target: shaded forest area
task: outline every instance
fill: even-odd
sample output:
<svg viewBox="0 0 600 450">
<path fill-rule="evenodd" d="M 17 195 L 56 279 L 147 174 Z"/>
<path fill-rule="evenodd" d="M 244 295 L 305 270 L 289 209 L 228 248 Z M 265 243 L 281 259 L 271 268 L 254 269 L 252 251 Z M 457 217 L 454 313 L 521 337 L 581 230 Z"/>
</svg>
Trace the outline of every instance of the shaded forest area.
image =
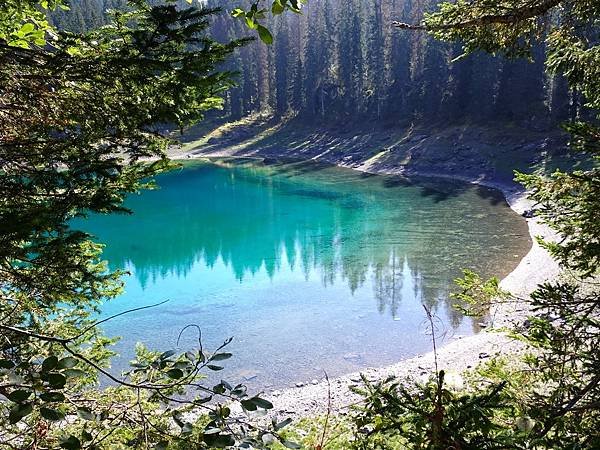
<svg viewBox="0 0 600 450">
<path fill-rule="evenodd" d="M 425 12 L 433 9 L 438 2 L 433 0 L 311 0 L 305 7 L 302 15 L 288 14 L 267 18 L 265 23 L 274 35 L 274 45 L 268 46 L 257 40 L 237 52 L 227 63 L 227 68 L 239 72 L 237 87 L 226 92 L 224 118 L 234 120 L 252 113 L 267 111 L 278 117 L 296 116 L 305 122 L 326 125 L 361 123 L 389 126 L 406 126 L 414 122 L 422 124 L 507 123 L 542 132 L 565 120 L 575 118 L 580 114 L 580 101 L 562 78 L 548 75 L 544 69 L 544 49 L 542 43 L 533 49 L 532 62 L 526 59 L 510 60 L 481 53 L 461 59 L 461 45 L 438 42 L 423 33 L 411 33 L 394 29 L 392 21 L 418 23 Z M 54 13 L 53 22 L 59 27 L 78 31 L 99 26 L 107 20 L 106 10 L 122 6 L 122 0 L 73 0 L 70 11 Z M 227 12 L 235 5 L 230 0 L 207 0 L 208 7 L 223 7 L 224 11 L 212 22 L 212 36 L 221 42 L 250 34 L 243 22 L 232 19 Z"/>
</svg>

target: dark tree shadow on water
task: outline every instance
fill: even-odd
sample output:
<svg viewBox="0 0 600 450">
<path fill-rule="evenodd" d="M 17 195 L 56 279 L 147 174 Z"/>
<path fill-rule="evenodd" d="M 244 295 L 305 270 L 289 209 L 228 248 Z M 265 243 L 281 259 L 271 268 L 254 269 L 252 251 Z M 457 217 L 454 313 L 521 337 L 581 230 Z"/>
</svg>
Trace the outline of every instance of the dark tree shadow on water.
<svg viewBox="0 0 600 450">
<path fill-rule="evenodd" d="M 495 189 L 442 176 L 438 178 L 434 177 L 393 175 L 389 175 L 355 171 L 356 177 L 348 177 L 345 181 L 351 182 L 365 180 L 373 181 L 379 178 L 383 187 L 389 189 L 413 186 L 418 187 L 421 196 L 432 199 L 436 203 L 443 202 L 462 195 L 469 191 L 474 191 L 479 197 L 488 201 L 491 205 L 495 206 L 505 202 L 503 194 Z M 233 165 L 253 164 L 259 166 L 268 167 L 274 171 L 273 176 L 291 179 L 295 177 L 333 169 L 337 166 L 333 164 L 322 160 L 307 160 L 300 157 L 294 157 L 282 155 L 270 156 L 219 158 Z M 483 177 L 485 174 L 474 174 L 473 178 Z M 499 180 L 508 184 L 508 180 Z"/>
<path fill-rule="evenodd" d="M 446 178 L 442 177 L 438 178 L 432 177 L 408 177 L 392 176 L 384 178 L 382 185 L 387 188 L 394 188 L 412 186 L 418 187 L 420 195 L 423 197 L 432 199 L 435 203 L 443 202 L 462 195 L 469 191 L 474 191 L 479 197 L 488 201 L 491 205 L 495 206 L 505 202 L 502 192 L 496 189 L 463 181 Z"/>
<path fill-rule="evenodd" d="M 488 200 L 490 204 L 494 205 L 498 205 L 506 202 L 504 196 L 499 190 L 479 185 L 476 190 L 478 197 Z"/>
<path fill-rule="evenodd" d="M 432 199 L 436 204 L 463 195 L 469 191 L 474 191 L 479 197 L 488 201 L 491 205 L 496 206 L 505 202 L 502 192 L 493 188 L 453 179 L 441 177 L 408 177 L 400 175 L 386 175 L 363 172 L 359 172 L 357 180 L 375 180 L 379 178 L 383 187 L 391 189 L 414 186 L 418 187 L 421 196 Z M 266 158 L 262 161 L 263 165 L 275 168 L 277 175 L 291 177 L 318 172 L 337 167 L 332 164 L 320 161 L 304 161 L 292 158 Z"/>
<path fill-rule="evenodd" d="M 295 158 L 283 157 L 267 157 L 262 160 L 262 165 L 275 169 L 277 175 L 290 177 L 312 173 L 330 168 L 333 165 L 317 161 L 310 160 L 308 161 Z"/>
<path fill-rule="evenodd" d="M 363 179 L 369 179 L 375 177 L 380 177 L 383 175 L 374 174 L 376 173 L 366 172 L 360 172 L 360 178 Z"/>
<path fill-rule="evenodd" d="M 383 181 L 382 183 L 383 187 L 388 188 L 406 187 L 414 185 L 410 180 L 404 177 L 398 176 L 383 176 Z"/>
<path fill-rule="evenodd" d="M 429 182 L 424 185 L 418 184 L 421 188 L 420 192 L 423 197 L 432 198 L 434 202 L 439 203 L 464 194 L 469 191 L 474 191 L 478 197 L 488 201 L 491 205 L 496 206 L 505 203 L 504 195 L 497 189 L 465 182 L 457 182 L 453 180 L 448 183 L 441 178 L 437 185 Z"/>
</svg>

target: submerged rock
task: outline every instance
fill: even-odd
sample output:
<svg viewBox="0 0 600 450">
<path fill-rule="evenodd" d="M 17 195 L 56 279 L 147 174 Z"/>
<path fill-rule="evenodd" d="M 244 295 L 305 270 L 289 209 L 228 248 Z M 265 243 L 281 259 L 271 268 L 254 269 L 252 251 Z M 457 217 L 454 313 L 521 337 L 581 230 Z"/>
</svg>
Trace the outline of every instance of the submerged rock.
<svg viewBox="0 0 600 450">
<path fill-rule="evenodd" d="M 525 210 L 522 214 L 522 217 L 527 218 L 533 218 L 535 215 L 535 210 L 533 209 L 527 209 L 529 210 Z"/>
<path fill-rule="evenodd" d="M 360 360 L 361 358 L 361 356 L 359 354 L 355 353 L 347 353 L 343 355 L 343 358 L 348 361 L 353 361 Z"/>
</svg>

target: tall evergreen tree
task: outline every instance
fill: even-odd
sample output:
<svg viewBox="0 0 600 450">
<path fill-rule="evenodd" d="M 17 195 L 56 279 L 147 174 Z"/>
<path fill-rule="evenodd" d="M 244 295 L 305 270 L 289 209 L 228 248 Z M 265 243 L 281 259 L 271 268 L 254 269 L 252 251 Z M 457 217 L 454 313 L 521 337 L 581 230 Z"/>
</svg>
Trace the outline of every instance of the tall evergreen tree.
<svg viewBox="0 0 600 450">
<path fill-rule="evenodd" d="M 451 61 L 461 54 L 456 48 L 420 35 L 402 35 L 387 25 L 393 20 L 416 23 L 437 3 L 429 0 L 389 0 L 373 1 L 312 0 L 305 4 L 303 15 L 289 14 L 254 18 L 277 38 L 269 49 L 258 39 L 228 62 L 227 68 L 238 73 L 238 86 L 227 93 L 223 116 L 233 118 L 259 111 L 272 111 L 278 115 L 293 112 L 306 120 L 318 119 L 320 123 L 329 124 L 372 118 L 392 124 L 405 125 L 416 118 L 427 123 L 451 120 L 455 122 L 480 121 L 485 117 L 527 126 L 545 126 L 559 121 L 569 113 L 578 113 L 564 82 L 559 78 L 551 82 L 545 77 L 543 68 L 544 56 L 542 46 L 536 46 L 534 66 L 524 60 L 504 63 L 482 55 L 470 60 Z M 79 31 L 107 22 L 106 9 L 122 7 L 122 0 L 73 0 L 71 10 L 53 13 L 54 24 L 67 29 Z M 211 33 L 220 41 L 253 35 L 243 21 L 232 20 L 228 13 L 234 5 L 224 0 L 209 0 L 208 7 L 223 7 L 223 12 L 214 22 Z M 250 14 L 251 2 L 239 2 Z M 473 78 L 472 74 L 482 72 L 486 75 Z M 177 5 L 185 5 L 187 0 L 178 0 Z"/>
</svg>

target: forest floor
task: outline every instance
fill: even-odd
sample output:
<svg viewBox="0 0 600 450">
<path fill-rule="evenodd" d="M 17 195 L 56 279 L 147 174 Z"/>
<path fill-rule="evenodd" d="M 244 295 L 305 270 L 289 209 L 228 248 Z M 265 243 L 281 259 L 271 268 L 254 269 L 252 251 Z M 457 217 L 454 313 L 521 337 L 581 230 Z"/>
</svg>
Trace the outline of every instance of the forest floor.
<svg viewBox="0 0 600 450">
<path fill-rule="evenodd" d="M 279 123 L 262 116 L 254 116 L 235 123 L 201 130 L 202 138 L 196 138 L 192 132 L 184 135 L 183 146 L 171 150 L 172 158 L 209 157 L 236 157 L 285 158 L 322 161 L 371 173 L 446 177 L 489 186 L 501 190 L 512 209 L 520 215 L 533 207 L 521 186 L 513 182 L 513 169 L 548 172 L 565 165 L 571 166 L 563 135 L 558 132 L 548 133 L 505 126 L 494 129 L 468 125 L 439 128 L 375 129 L 353 126 L 315 131 L 315 127 L 291 122 Z M 331 380 L 308 380 L 292 388 L 269 392 L 266 397 L 273 401 L 276 409 L 268 416 L 289 417 L 310 417 L 326 413 L 329 408 L 333 414 L 345 415 L 361 398 L 350 390 L 361 383 L 361 373 L 371 381 L 392 376 L 424 381 L 434 373 L 436 355 L 438 368 L 451 372 L 462 373 L 495 356 L 511 354 L 522 350 L 522 344 L 508 337 L 501 329 L 522 323 L 528 314 L 526 301 L 497 305 L 486 330 L 470 337 L 455 336 L 453 341 L 432 352 L 401 361 L 389 367 L 370 368 Z M 551 240 L 557 238 L 551 230 L 534 218 L 527 218 L 529 231 L 533 239 L 532 248 L 513 271 L 501 281 L 501 287 L 519 298 L 525 298 L 540 283 L 559 275 L 558 265 L 535 240 L 538 235 Z"/>
</svg>

